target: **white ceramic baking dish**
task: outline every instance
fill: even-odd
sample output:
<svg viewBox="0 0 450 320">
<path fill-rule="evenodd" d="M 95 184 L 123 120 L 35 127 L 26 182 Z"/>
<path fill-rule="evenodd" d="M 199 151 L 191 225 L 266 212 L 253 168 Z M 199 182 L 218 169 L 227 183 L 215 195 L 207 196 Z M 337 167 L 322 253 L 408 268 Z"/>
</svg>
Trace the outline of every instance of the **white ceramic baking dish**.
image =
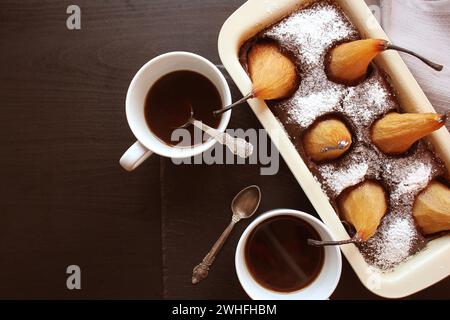
<svg viewBox="0 0 450 320">
<path fill-rule="evenodd" d="M 384 273 L 368 265 L 355 245 L 347 245 L 340 248 L 364 285 L 371 291 L 381 296 L 391 298 L 401 298 L 423 290 L 450 275 L 450 236 L 431 241 L 424 250 L 413 256 L 390 272 Z M 315 0 L 249 0 L 226 21 L 221 30 L 218 44 L 220 57 L 225 67 L 243 94 L 250 93 L 252 86 L 251 81 L 239 61 L 239 51 L 242 44 L 257 33 L 297 9 L 311 4 Z M 322 219 L 328 226 L 336 239 L 345 239 L 349 238 L 337 215 L 320 186 L 309 170 L 280 124 L 264 102 L 258 99 L 249 101 L 250 106 L 268 133 L 292 172 Z M 406 112 L 436 112 L 399 55 L 395 52 L 385 52 L 375 61 L 388 75 Z M 388 38 L 363 0 L 336 0 L 364 38 Z M 450 135 L 447 129 L 443 128 L 429 137 L 429 141 L 446 164 L 450 173 Z"/>
</svg>

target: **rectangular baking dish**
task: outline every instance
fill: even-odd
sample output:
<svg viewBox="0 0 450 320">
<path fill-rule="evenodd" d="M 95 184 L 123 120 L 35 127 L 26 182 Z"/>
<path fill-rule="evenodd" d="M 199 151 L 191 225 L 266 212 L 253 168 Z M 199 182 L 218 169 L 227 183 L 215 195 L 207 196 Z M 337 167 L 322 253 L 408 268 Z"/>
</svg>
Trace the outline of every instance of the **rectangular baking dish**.
<svg viewBox="0 0 450 320">
<path fill-rule="evenodd" d="M 424 250 L 413 256 L 390 272 L 381 272 L 367 264 L 358 249 L 353 245 L 342 246 L 341 250 L 364 285 L 371 291 L 380 296 L 388 298 L 400 298 L 413 294 L 430 286 L 450 275 L 450 236 L 431 241 Z M 218 43 L 219 54 L 223 64 L 244 96 L 252 90 L 251 81 L 239 61 L 239 49 L 244 42 L 268 26 L 280 20 L 291 12 L 311 4 L 316 0 L 249 0 L 227 19 L 221 30 Z M 336 239 L 348 239 L 349 237 L 328 199 L 302 159 L 279 122 L 264 102 L 258 98 L 249 101 L 250 106 L 260 121 L 323 221 L 330 229 Z M 376 59 L 376 64 L 386 72 L 396 91 L 405 112 L 435 112 L 433 107 L 397 52 L 386 52 Z M 364 38 L 388 38 L 363 0 L 335 0 L 341 7 Z M 445 127 L 428 138 L 435 151 L 445 163 L 448 172 L 450 172 L 450 134 Z"/>
</svg>

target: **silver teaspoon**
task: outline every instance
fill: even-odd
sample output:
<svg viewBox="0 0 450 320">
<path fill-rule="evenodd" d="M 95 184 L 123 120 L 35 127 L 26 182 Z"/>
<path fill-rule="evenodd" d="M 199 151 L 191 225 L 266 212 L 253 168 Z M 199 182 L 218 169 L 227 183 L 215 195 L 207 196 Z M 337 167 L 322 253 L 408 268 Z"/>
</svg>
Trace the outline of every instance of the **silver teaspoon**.
<svg viewBox="0 0 450 320">
<path fill-rule="evenodd" d="M 190 112 L 188 121 L 179 127 L 184 128 L 191 124 L 203 131 L 216 140 L 221 144 L 226 146 L 233 154 L 237 155 L 242 158 L 246 158 L 250 157 L 253 153 L 253 145 L 245 140 L 245 139 L 233 137 L 227 133 L 222 132 L 207 125 L 202 122 L 195 119 L 193 109 L 191 105 L 189 105 L 189 112 Z"/>
<path fill-rule="evenodd" d="M 246 188 L 239 192 L 234 198 L 231 205 L 231 209 L 233 213 L 231 222 L 212 247 L 209 253 L 204 258 L 202 262 L 193 268 L 192 284 L 197 284 L 208 276 L 209 269 L 234 227 L 236 223 L 243 219 L 250 218 L 256 211 L 259 206 L 261 198 L 261 192 L 258 186 L 254 185 Z"/>
</svg>

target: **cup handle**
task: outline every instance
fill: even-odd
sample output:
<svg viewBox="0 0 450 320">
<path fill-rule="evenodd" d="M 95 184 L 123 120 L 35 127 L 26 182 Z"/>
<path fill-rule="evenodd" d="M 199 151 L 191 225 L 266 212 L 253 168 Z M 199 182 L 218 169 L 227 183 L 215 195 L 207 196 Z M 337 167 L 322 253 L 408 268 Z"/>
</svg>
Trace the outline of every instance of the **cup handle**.
<svg viewBox="0 0 450 320">
<path fill-rule="evenodd" d="M 137 141 L 124 153 L 120 160 L 120 164 L 125 170 L 129 171 L 133 171 L 149 157 L 154 153 L 145 147 L 138 141 Z"/>
</svg>

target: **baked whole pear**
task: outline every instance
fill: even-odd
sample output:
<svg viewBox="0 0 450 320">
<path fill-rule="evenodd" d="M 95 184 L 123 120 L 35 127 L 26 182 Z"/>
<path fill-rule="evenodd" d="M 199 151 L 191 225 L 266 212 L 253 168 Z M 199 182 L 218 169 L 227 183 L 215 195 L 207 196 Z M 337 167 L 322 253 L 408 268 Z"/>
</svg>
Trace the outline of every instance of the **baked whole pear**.
<svg viewBox="0 0 450 320">
<path fill-rule="evenodd" d="M 371 238 L 377 231 L 380 224 L 388 209 L 388 203 L 386 194 L 384 189 L 378 181 L 368 180 L 355 187 L 345 190 L 338 199 L 339 212 L 343 220 L 355 228 L 356 232 L 355 236 L 350 240 L 328 242 L 309 239 L 309 245 L 321 246 L 340 245 L 352 243 L 358 243 L 365 242 Z"/>
<path fill-rule="evenodd" d="M 241 99 L 231 105 L 219 110 L 213 112 L 217 116 L 252 98 L 259 98 L 265 100 L 276 100 L 286 98 L 293 94 L 298 87 L 299 79 L 297 68 L 293 61 L 285 54 L 282 51 L 277 43 L 269 41 L 263 41 L 253 45 L 248 54 L 248 70 L 252 83 L 252 91 Z"/>
<path fill-rule="evenodd" d="M 407 113 L 403 114 L 395 113 L 390 113 L 381 119 L 375 122 L 371 134 L 373 143 L 384 153 L 390 155 L 398 155 L 404 153 L 409 150 L 414 143 L 444 126 L 447 119 L 447 115 L 435 114 L 431 113 L 421 114 Z"/>
<path fill-rule="evenodd" d="M 439 71 L 443 70 L 443 66 L 432 62 L 417 54 L 409 50 L 394 45 L 383 39 L 364 39 L 341 44 L 332 49 L 329 54 L 326 61 L 326 70 L 329 78 L 334 82 L 347 85 L 356 85 L 366 78 L 371 62 L 380 54 L 387 50 L 397 50 L 415 56 L 434 69 Z"/>
<path fill-rule="evenodd" d="M 307 130 L 303 138 L 304 149 L 306 153 L 314 162 L 321 163 L 339 158 L 352 146 L 352 136 L 350 131 L 345 124 L 341 120 L 334 118 L 320 120 L 312 126 L 309 130 Z"/>
<path fill-rule="evenodd" d="M 428 187 L 416 197 L 413 209 L 413 216 L 418 227 L 422 234 L 427 235 L 450 230 L 450 188 L 446 185 L 438 181 L 432 181 Z"/>
</svg>

